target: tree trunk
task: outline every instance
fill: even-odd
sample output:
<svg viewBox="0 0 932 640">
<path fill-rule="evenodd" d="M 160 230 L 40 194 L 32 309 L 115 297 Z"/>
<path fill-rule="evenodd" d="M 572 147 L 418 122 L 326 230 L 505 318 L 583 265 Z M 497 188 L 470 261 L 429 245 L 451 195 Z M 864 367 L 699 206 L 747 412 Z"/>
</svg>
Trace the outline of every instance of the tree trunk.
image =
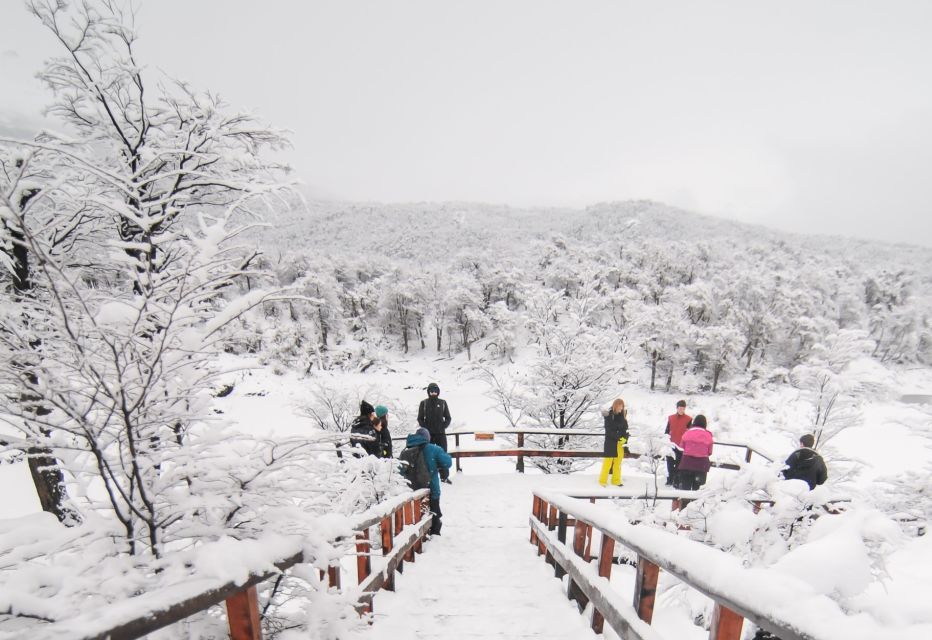
<svg viewBox="0 0 932 640">
<path fill-rule="evenodd" d="M 656 349 L 652 352 L 651 363 L 651 380 L 650 389 L 652 392 L 655 388 L 656 373 L 658 358 Z"/>
<path fill-rule="evenodd" d="M 80 516 L 68 506 L 67 496 L 63 482 L 64 478 L 58 462 L 48 447 L 32 447 L 27 451 L 29 470 L 43 511 L 51 513 L 68 527 L 80 523 Z M 30 276 L 29 255 L 23 231 L 19 229 L 11 228 L 10 233 L 13 238 L 13 287 L 18 300 L 32 298 L 33 292 Z M 29 391 L 22 393 L 20 398 L 24 406 L 34 406 L 33 414 L 40 415 L 48 414 L 48 410 L 38 406 L 37 398 Z M 32 198 L 40 192 L 36 189 L 25 191 L 20 199 L 19 205 L 21 213 Z M 33 370 L 27 369 L 22 373 L 34 386 L 39 380 Z M 30 344 L 37 350 L 41 343 L 36 341 Z"/>
<path fill-rule="evenodd" d="M 436 343 L 437 351 L 439 354 L 442 350 L 442 337 L 443 331 L 442 327 L 438 325 L 435 330 L 436 336 Z"/>
<path fill-rule="evenodd" d="M 712 391 L 714 394 L 717 390 L 717 385 L 721 374 L 723 369 L 723 365 L 719 364 L 715 364 L 713 367 L 713 372 Z"/>
<path fill-rule="evenodd" d="M 318 307 L 318 315 L 320 327 L 321 345 L 324 348 L 326 348 L 328 340 L 328 328 L 327 323 L 325 319 L 322 307 Z"/>
</svg>

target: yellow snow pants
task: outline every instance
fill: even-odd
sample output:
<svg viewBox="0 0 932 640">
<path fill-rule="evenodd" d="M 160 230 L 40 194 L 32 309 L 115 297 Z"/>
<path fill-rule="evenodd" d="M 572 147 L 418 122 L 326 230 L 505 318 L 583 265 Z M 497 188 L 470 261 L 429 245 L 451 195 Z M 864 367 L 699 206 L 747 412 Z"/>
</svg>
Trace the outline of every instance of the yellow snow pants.
<svg viewBox="0 0 932 640">
<path fill-rule="evenodd" d="M 612 480 L 612 485 L 618 486 L 622 484 L 621 477 L 621 469 L 624 456 L 624 446 L 626 442 L 626 438 L 620 438 L 617 444 L 617 455 L 613 458 L 607 457 L 603 459 L 601 471 L 599 478 L 599 482 L 603 487 L 607 484 L 609 473 L 611 470 Z"/>
</svg>

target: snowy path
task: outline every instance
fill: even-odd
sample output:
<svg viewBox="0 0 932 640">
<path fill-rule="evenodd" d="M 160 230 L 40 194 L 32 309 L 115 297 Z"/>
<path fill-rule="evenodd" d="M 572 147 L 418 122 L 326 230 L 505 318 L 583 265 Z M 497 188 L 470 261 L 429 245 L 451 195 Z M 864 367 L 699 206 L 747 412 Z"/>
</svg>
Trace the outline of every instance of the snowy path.
<svg viewBox="0 0 932 640">
<path fill-rule="evenodd" d="M 453 486 L 444 485 L 441 504 L 444 514 L 443 535 L 428 542 L 416 562 L 405 566 L 404 574 L 396 576 L 396 592 L 381 591 L 375 598 L 375 624 L 359 637 L 381 640 L 444 638 L 595 638 L 584 618 L 564 594 L 562 583 L 554 578 L 553 568 L 536 555 L 535 549 L 529 542 L 528 518 L 530 513 L 533 487 L 549 483 L 541 476 L 512 475 L 480 475 L 456 474 Z"/>
</svg>

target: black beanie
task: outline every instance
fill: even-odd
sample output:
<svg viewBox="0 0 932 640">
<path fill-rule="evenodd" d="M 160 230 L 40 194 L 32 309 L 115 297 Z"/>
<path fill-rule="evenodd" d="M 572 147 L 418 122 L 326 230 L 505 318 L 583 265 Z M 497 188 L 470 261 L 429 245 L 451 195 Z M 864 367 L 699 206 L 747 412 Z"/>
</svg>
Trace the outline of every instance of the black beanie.
<svg viewBox="0 0 932 640">
<path fill-rule="evenodd" d="M 371 415 L 374 411 L 373 406 L 369 403 L 363 399 L 360 404 L 360 414 L 367 416 Z"/>
<path fill-rule="evenodd" d="M 428 395 L 432 392 L 440 393 L 440 389 L 438 385 L 436 383 L 432 382 L 428 384 L 427 389 Z"/>
</svg>

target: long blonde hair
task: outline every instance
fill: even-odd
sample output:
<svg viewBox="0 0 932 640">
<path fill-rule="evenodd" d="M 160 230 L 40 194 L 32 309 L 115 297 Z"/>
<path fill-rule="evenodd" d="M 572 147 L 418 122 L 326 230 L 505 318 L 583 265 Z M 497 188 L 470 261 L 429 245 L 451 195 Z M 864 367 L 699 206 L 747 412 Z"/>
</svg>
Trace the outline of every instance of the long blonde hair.
<svg viewBox="0 0 932 640">
<path fill-rule="evenodd" d="M 625 401 L 620 397 L 614 400 L 612 404 L 611 411 L 613 414 L 626 416 L 627 410 L 626 412 Z"/>
</svg>

